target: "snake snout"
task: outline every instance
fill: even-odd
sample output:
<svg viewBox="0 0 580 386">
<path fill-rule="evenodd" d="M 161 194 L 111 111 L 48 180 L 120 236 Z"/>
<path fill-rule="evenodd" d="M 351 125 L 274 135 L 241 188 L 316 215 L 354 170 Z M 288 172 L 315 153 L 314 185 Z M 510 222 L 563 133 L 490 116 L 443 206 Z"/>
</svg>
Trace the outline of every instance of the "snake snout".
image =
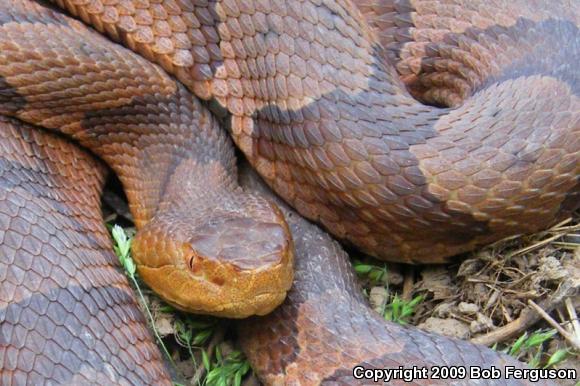
<svg viewBox="0 0 580 386">
<path fill-rule="evenodd" d="M 133 251 L 139 267 L 139 271 L 144 280 L 169 303 L 185 311 L 224 317 L 241 318 L 253 315 L 263 315 L 269 313 L 284 300 L 293 280 L 293 245 L 287 224 L 278 209 L 272 205 L 273 210 L 268 215 L 219 209 L 211 212 L 193 226 L 185 226 L 178 230 L 169 226 L 170 222 L 159 218 L 154 219 L 138 233 L 133 245 Z"/>
<path fill-rule="evenodd" d="M 288 246 L 288 238 L 282 225 L 275 223 L 267 223 L 259 222 L 252 218 L 240 218 L 226 219 L 211 222 L 198 229 L 197 234 L 189 240 L 192 249 L 196 252 L 195 257 L 203 256 L 209 258 L 213 258 L 221 262 L 230 264 L 241 271 L 246 270 L 253 270 L 259 268 L 266 269 L 270 266 L 275 266 L 283 262 L 285 250 Z M 192 270 L 195 270 L 195 266 L 191 265 Z"/>
</svg>

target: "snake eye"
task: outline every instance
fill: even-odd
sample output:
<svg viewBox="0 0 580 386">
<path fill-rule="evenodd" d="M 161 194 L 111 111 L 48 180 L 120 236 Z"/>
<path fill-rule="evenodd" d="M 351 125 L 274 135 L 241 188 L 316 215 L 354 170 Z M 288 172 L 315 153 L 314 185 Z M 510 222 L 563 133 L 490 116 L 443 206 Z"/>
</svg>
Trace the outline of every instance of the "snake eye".
<svg viewBox="0 0 580 386">
<path fill-rule="evenodd" d="M 188 265 L 192 273 L 199 273 L 202 268 L 202 260 L 198 255 L 194 253 L 188 259 Z"/>
</svg>

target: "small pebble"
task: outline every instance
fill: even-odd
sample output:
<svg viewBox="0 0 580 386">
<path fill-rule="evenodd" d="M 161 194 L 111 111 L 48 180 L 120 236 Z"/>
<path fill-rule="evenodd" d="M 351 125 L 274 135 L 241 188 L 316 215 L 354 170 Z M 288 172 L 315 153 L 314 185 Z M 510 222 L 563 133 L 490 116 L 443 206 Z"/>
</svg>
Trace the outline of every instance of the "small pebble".
<svg viewBox="0 0 580 386">
<path fill-rule="evenodd" d="M 369 295 L 369 302 L 371 306 L 375 311 L 380 313 L 384 311 L 384 309 L 386 302 L 388 293 L 386 288 L 380 286 L 376 286 L 371 289 Z"/>
<path fill-rule="evenodd" d="M 478 305 L 474 304 L 475 303 L 460 302 L 458 306 L 458 310 L 463 314 L 471 315 L 477 313 L 480 309 Z"/>
<path fill-rule="evenodd" d="M 468 326 L 464 323 L 460 321 L 453 319 L 445 319 L 430 317 L 424 322 L 417 326 L 426 331 L 460 339 L 467 339 L 470 335 L 470 330 Z"/>
<path fill-rule="evenodd" d="M 478 312 L 477 315 L 477 319 L 471 322 L 470 326 L 470 330 L 472 334 L 475 334 L 480 332 L 492 330 L 496 328 L 494 324 L 492 319 L 487 316 L 483 314 Z"/>
<path fill-rule="evenodd" d="M 456 307 L 457 306 L 453 303 L 442 303 L 438 305 L 437 305 L 435 309 L 434 314 L 442 318 L 448 317 L 450 315 L 455 311 Z"/>
</svg>

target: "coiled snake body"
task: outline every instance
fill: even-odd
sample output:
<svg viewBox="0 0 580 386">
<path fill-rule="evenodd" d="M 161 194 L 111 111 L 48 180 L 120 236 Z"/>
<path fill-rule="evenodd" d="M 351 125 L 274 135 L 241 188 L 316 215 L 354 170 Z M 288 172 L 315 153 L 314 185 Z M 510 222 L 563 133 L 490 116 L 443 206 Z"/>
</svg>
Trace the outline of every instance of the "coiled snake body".
<svg viewBox="0 0 580 386">
<path fill-rule="evenodd" d="M 261 380 L 274 384 L 353 384 L 352 368 L 449 365 L 523 366 L 513 359 L 478 346 L 384 323 L 363 305 L 344 251 L 328 236 L 251 182 L 239 187 L 233 145 L 218 123 L 228 128 L 235 143 L 266 182 L 302 215 L 323 225 L 331 234 L 379 258 L 412 263 L 437 262 L 509 235 L 542 229 L 579 207 L 580 144 L 578 3 L 571 1 L 484 1 L 304 0 L 177 0 L 54 0 L 54 6 L 22 0 L 0 0 L 0 248 L 0 383 L 162 384 L 170 382 L 125 280 L 117 270 L 99 211 L 99 197 L 105 173 L 103 165 L 68 141 L 72 139 L 105 162 L 120 177 L 139 230 L 132 249 L 142 278 L 167 301 L 183 310 L 236 318 L 269 314 L 239 322 L 242 344 Z M 125 47 L 114 43 L 54 8 L 55 4 Z"/>
</svg>

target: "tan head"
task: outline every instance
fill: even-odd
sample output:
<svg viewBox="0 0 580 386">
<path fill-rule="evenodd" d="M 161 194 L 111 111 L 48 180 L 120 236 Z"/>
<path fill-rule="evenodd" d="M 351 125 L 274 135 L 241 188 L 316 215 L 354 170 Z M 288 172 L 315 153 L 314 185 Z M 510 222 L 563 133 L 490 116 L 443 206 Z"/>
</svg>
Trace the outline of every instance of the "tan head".
<svg viewBox="0 0 580 386">
<path fill-rule="evenodd" d="M 155 218 L 140 230 L 133 243 L 133 253 L 137 261 L 140 275 L 150 287 L 172 305 L 184 311 L 233 318 L 241 318 L 253 315 L 263 315 L 269 313 L 284 300 L 293 280 L 293 244 L 288 227 L 278 208 L 270 203 L 270 218 L 245 215 L 217 208 L 195 225 L 186 225 L 175 212 L 165 213 Z"/>
</svg>

